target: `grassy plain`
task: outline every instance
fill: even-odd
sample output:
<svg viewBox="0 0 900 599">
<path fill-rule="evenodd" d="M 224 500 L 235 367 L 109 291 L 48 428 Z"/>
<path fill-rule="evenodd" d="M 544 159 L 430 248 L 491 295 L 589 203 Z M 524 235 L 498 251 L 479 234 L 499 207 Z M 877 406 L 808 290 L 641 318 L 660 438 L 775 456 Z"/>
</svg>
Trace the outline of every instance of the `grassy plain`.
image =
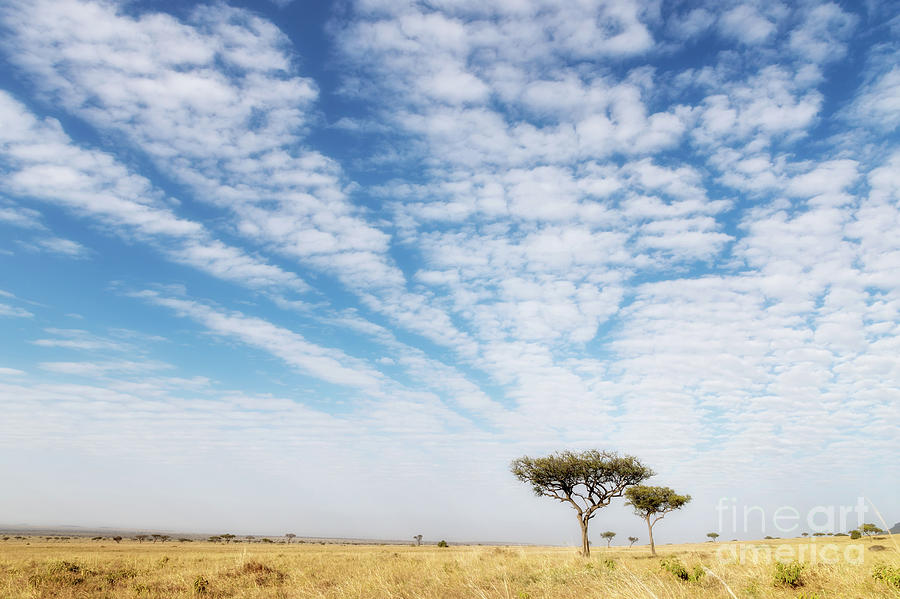
<svg viewBox="0 0 900 599">
<path fill-rule="evenodd" d="M 651 559 L 647 547 L 595 549 L 589 559 L 580 558 L 574 548 L 532 547 L 349 545 L 176 542 L 155 543 L 130 541 L 46 540 L 40 538 L 0 541 L 0 597 L 11 599 L 100 597 L 107 598 L 370 598 L 446 599 L 630 598 L 685 599 L 723 598 L 862 599 L 900 598 L 900 582 L 873 578 L 873 571 L 900 573 L 900 553 L 891 538 L 862 541 L 863 550 L 847 552 L 853 540 L 825 537 L 813 541 L 804 539 L 735 544 L 668 545 L 657 548 L 661 556 Z M 801 587 L 774 583 L 776 547 L 806 563 L 800 575 Z M 692 580 L 682 580 L 671 572 L 673 559 L 682 564 Z M 722 546 L 744 547 L 743 559 L 736 561 Z M 876 552 L 865 549 L 872 544 L 882 544 L 886 549 Z M 834 543 L 831 552 L 821 553 L 827 543 Z M 754 554 L 753 546 L 770 548 Z M 838 563 L 823 563 L 838 555 Z M 704 573 L 693 580 L 695 571 Z"/>
</svg>

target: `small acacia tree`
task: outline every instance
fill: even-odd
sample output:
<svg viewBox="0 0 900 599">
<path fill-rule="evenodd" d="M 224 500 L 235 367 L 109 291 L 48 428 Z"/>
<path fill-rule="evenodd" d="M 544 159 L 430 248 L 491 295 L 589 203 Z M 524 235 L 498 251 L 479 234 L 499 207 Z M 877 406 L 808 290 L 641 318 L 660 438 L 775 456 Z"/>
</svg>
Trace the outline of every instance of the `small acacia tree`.
<svg viewBox="0 0 900 599">
<path fill-rule="evenodd" d="M 418 547 L 419 545 L 420 547 L 423 536 L 422 534 L 418 534 L 413 536 L 413 540 L 414 538 Z"/>
<path fill-rule="evenodd" d="M 654 472 L 632 455 L 620 456 L 615 452 L 590 450 L 579 453 L 564 450 L 545 457 L 533 458 L 526 456 L 513 460 L 510 471 L 520 480 L 530 484 L 536 495 L 553 498 L 571 505 L 576 511 L 582 534 L 582 555 L 586 557 L 590 555 L 588 532 L 589 521 L 593 518 L 597 510 L 608 505 L 613 498 L 622 496 L 628 487 L 636 485 L 652 476 Z"/>
<path fill-rule="evenodd" d="M 610 548 L 611 541 L 616 535 L 616 533 L 611 531 L 604 531 L 606 532 L 601 533 L 601 537 L 605 539 L 607 543 L 608 548 Z"/>
<path fill-rule="evenodd" d="M 863 523 L 859 528 L 859 530 L 862 534 L 867 536 L 871 534 L 880 534 L 884 532 L 884 531 L 874 524 L 870 523 Z"/>
<path fill-rule="evenodd" d="M 628 546 L 632 547 L 634 543 L 638 541 L 639 539 L 636 537 L 630 536 L 629 535 L 628 540 L 630 543 L 630 545 Z"/>
<path fill-rule="evenodd" d="M 717 539 L 720 535 L 719 534 L 714 532 L 709 532 L 706 536 L 712 540 L 715 543 Z"/>
<path fill-rule="evenodd" d="M 691 500 L 690 495 L 678 495 L 669 487 L 639 485 L 628 488 L 625 492 L 628 505 L 632 505 L 635 514 L 645 519 L 648 526 L 648 530 L 652 555 L 656 555 L 652 529 L 654 525 L 668 513 L 681 508 Z"/>
<path fill-rule="evenodd" d="M 287 533 L 285 536 L 287 540 L 288 543 L 291 543 L 292 541 L 296 536 L 296 534 L 292 533 Z"/>
</svg>

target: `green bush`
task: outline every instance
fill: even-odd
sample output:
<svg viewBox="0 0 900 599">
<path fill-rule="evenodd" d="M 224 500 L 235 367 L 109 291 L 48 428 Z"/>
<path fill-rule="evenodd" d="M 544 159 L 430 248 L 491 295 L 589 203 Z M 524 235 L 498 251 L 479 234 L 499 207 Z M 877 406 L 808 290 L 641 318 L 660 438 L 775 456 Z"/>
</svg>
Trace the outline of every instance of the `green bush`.
<svg viewBox="0 0 900 599">
<path fill-rule="evenodd" d="M 439 547 L 446 548 L 444 547 L 449 547 L 449 545 L 445 540 L 441 540 L 437 545 Z"/>
<path fill-rule="evenodd" d="M 660 561 L 660 566 L 665 570 L 680 580 L 688 582 L 699 582 L 703 577 L 705 573 L 700 564 L 695 565 L 691 573 L 677 558 L 667 558 Z"/>
<path fill-rule="evenodd" d="M 894 587 L 900 588 L 900 567 L 893 567 L 886 564 L 880 564 L 873 569 L 872 577 Z"/>
<path fill-rule="evenodd" d="M 850 537 L 852 540 L 856 540 L 861 538 L 861 534 L 859 530 L 854 530 L 850 532 Z"/>
<path fill-rule="evenodd" d="M 774 586 L 788 586 L 794 588 L 803 586 L 802 574 L 805 569 L 805 565 L 795 561 L 790 563 L 776 562 L 773 577 Z"/>
</svg>

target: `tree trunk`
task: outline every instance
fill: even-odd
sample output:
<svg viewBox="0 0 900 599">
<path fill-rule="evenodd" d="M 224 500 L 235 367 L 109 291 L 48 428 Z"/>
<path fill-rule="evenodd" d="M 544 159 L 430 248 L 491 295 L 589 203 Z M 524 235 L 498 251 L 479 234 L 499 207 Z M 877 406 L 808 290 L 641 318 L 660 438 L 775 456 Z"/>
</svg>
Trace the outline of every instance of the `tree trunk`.
<svg viewBox="0 0 900 599">
<path fill-rule="evenodd" d="M 649 516 L 646 519 L 648 526 L 649 540 L 650 538 L 651 555 L 656 556 L 655 546 L 653 538 L 652 530 L 652 526 Z"/>
<path fill-rule="evenodd" d="M 586 520 L 579 518 L 582 534 L 582 556 L 586 557 L 590 557 L 590 544 L 588 538 L 588 520 Z"/>
</svg>

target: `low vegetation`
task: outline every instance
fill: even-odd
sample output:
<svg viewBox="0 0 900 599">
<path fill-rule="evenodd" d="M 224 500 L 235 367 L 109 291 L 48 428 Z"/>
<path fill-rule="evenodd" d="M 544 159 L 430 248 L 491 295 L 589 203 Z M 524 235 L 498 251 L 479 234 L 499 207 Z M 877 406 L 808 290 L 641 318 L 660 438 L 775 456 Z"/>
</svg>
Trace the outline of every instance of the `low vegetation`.
<svg viewBox="0 0 900 599">
<path fill-rule="evenodd" d="M 620 599 L 716 599 L 732 597 L 753 599 L 900 598 L 900 554 L 890 542 L 882 552 L 863 551 L 860 563 L 779 562 L 769 556 L 760 560 L 728 560 L 719 553 L 726 543 L 658 546 L 659 558 L 651 557 L 647 546 L 596 548 L 590 558 L 581 557 L 577 548 L 532 547 L 369 545 L 196 541 L 187 545 L 176 540 L 149 542 L 125 539 L 120 542 L 69 539 L 66 543 L 35 537 L 0 541 L 0 597 L 7 599 L 75 599 L 250 598 L 317 599 L 387 598 L 578 599 L 585 597 L 614 597 Z M 808 546 L 833 540 L 792 539 L 743 543 L 740 547 Z M 847 537 L 832 541 L 842 547 L 854 543 Z M 861 540 L 867 547 L 876 541 Z"/>
</svg>

